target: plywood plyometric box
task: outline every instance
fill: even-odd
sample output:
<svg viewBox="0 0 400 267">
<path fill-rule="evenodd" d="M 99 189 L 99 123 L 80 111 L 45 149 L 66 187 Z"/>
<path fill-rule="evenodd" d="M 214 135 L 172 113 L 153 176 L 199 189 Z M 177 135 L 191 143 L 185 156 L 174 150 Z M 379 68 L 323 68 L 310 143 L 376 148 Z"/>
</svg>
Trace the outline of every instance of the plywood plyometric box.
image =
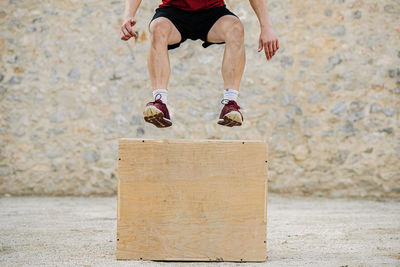
<svg viewBox="0 0 400 267">
<path fill-rule="evenodd" d="M 185 261 L 266 261 L 267 187 L 267 144 L 262 141 L 180 140 L 151 140 L 120 138 L 118 142 L 118 183 L 117 236 L 116 255 L 117 259 Z"/>
</svg>

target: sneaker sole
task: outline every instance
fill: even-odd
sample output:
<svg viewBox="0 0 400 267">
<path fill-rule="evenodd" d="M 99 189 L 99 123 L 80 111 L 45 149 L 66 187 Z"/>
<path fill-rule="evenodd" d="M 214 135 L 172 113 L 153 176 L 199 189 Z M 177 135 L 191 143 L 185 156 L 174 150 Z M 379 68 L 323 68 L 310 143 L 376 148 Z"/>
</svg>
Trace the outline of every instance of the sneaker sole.
<svg viewBox="0 0 400 267">
<path fill-rule="evenodd" d="M 223 119 L 219 119 L 218 124 L 229 127 L 237 126 L 241 126 L 242 124 L 242 118 L 240 113 L 236 111 L 232 111 L 224 116 Z"/>
<path fill-rule="evenodd" d="M 163 128 L 170 127 L 172 124 L 172 122 L 164 117 L 164 113 L 154 106 L 148 106 L 145 108 L 144 115 L 144 119 L 145 121 L 154 125 L 159 128 Z"/>
</svg>

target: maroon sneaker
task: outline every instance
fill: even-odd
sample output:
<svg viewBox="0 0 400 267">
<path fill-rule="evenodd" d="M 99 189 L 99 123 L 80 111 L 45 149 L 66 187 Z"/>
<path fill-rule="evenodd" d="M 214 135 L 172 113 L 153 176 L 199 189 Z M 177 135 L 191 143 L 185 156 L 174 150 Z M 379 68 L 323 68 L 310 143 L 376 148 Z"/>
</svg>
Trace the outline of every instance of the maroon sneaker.
<svg viewBox="0 0 400 267">
<path fill-rule="evenodd" d="M 221 111 L 219 119 L 218 124 L 230 127 L 237 126 L 241 126 L 243 121 L 243 117 L 242 114 L 239 110 L 240 108 L 236 102 L 232 100 L 223 99 L 220 103 L 225 104 L 222 110 Z"/>
<path fill-rule="evenodd" d="M 156 127 L 161 128 L 169 127 L 173 124 L 172 123 L 170 119 L 169 112 L 166 104 L 164 104 L 161 100 L 161 94 L 157 94 L 154 102 L 148 102 L 143 113 L 144 115 L 144 119 L 146 122 L 154 124 Z"/>
</svg>

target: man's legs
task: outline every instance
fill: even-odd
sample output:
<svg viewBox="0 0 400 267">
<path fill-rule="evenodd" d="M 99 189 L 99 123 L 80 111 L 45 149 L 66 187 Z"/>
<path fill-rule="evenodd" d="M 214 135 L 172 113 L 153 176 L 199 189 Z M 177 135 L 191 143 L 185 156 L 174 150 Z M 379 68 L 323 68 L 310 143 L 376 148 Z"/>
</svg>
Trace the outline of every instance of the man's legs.
<svg viewBox="0 0 400 267">
<path fill-rule="evenodd" d="M 181 39 L 181 34 L 176 28 L 170 20 L 164 17 L 160 17 L 153 20 L 150 25 L 150 45 L 148 57 L 148 68 L 153 90 L 153 96 L 155 97 L 155 101 L 147 103 L 144 113 L 144 117 L 145 121 L 153 124 L 157 127 L 162 128 L 168 127 L 172 125 L 166 103 L 167 103 L 167 89 L 170 72 L 170 65 L 168 53 L 168 45 L 179 43 Z"/>
<path fill-rule="evenodd" d="M 207 36 L 207 41 L 213 43 L 226 42 L 225 49 L 222 65 L 222 74 L 224 82 L 224 89 L 233 89 L 239 91 L 241 79 L 243 74 L 245 63 L 244 34 L 244 29 L 242 23 L 237 17 L 230 15 L 225 15 L 220 18 L 213 26 L 210 30 Z"/>
<path fill-rule="evenodd" d="M 160 89 L 167 89 L 170 72 L 170 65 L 168 53 L 168 44 L 175 44 L 181 41 L 181 34 L 176 28 L 170 20 L 164 17 L 159 17 L 152 21 L 150 25 L 150 46 L 148 56 L 148 68 L 153 90 Z"/>
<path fill-rule="evenodd" d="M 226 100 L 224 108 L 221 111 L 218 124 L 231 127 L 234 126 L 238 126 L 242 125 L 243 117 L 236 102 L 245 64 L 244 32 L 244 30 L 242 23 L 238 18 L 232 15 L 225 15 L 218 19 L 217 21 L 210 30 L 207 36 L 207 41 L 213 43 L 225 42 L 225 50 L 222 65 L 222 74 L 224 82 L 224 99 Z"/>
</svg>

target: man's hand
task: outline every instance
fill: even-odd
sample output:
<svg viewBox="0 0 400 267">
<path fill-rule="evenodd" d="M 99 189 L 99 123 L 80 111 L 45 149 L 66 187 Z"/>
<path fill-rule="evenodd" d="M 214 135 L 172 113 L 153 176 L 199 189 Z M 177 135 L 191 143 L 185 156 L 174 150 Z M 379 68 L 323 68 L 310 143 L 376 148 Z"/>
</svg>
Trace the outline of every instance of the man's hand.
<svg viewBox="0 0 400 267">
<path fill-rule="evenodd" d="M 267 60 L 269 60 L 274 56 L 276 52 L 279 48 L 279 43 L 275 33 L 271 26 L 270 28 L 262 28 L 259 40 L 259 45 L 258 52 L 261 52 L 264 48 L 264 50 Z"/>
<path fill-rule="evenodd" d="M 138 36 L 136 32 L 134 31 L 132 27 L 136 24 L 136 20 L 134 18 L 130 18 L 126 20 L 125 21 L 121 26 L 120 34 L 121 40 L 127 41 L 128 40 L 132 37 L 138 38 Z"/>
</svg>

